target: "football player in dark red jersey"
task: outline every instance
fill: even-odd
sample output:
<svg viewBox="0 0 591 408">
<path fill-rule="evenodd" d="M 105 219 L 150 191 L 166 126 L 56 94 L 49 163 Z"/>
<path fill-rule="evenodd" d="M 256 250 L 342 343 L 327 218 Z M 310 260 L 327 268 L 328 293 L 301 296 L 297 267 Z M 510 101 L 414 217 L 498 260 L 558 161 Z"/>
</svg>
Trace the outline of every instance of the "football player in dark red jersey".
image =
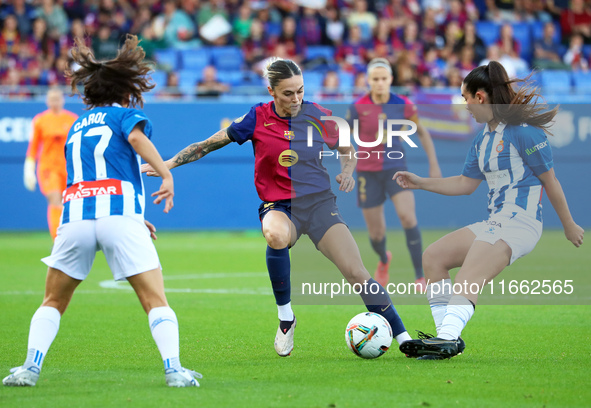
<svg viewBox="0 0 591 408">
<path fill-rule="evenodd" d="M 273 98 L 272 102 L 255 104 L 249 112 L 206 140 L 188 146 L 165 163 L 172 168 L 197 160 L 209 153 L 233 142 L 241 144 L 251 140 L 255 155 L 255 185 L 262 202 L 259 208 L 262 230 L 267 242 L 266 261 L 277 305 L 280 323 L 275 340 L 275 350 L 281 356 L 288 356 L 293 349 L 293 341 L 296 319 L 291 307 L 290 264 L 289 251 L 301 234 L 307 234 L 322 253 L 335 264 L 350 284 L 362 284 L 361 296 L 369 311 L 385 316 L 392 328 L 393 335 L 399 343 L 409 340 L 409 336 L 387 293 L 370 275 L 363 265 L 358 247 L 340 214 L 330 184 L 330 177 L 320 161 L 324 143 L 337 150 L 341 159 L 341 173 L 335 177 L 341 191 L 351 192 L 355 184 L 353 173 L 356 164 L 355 151 L 351 145 L 339 147 L 338 132 L 334 123 L 325 126 L 318 120 L 323 116 L 331 116 L 332 112 L 316 104 L 304 100 L 304 83 L 301 70 L 293 61 L 276 59 L 267 66 L 266 75 L 269 81 L 268 91 Z M 141 170 L 151 175 L 158 175 L 149 165 L 144 165 Z M 311 123 L 323 133 L 307 134 Z"/>
<path fill-rule="evenodd" d="M 368 230 L 372 247 L 380 258 L 374 277 L 381 285 L 386 286 L 389 280 L 388 270 L 392 256 L 386 245 L 386 223 L 384 215 L 384 202 L 390 197 L 406 236 L 406 240 L 415 271 L 415 282 L 421 291 L 425 291 L 425 281 L 422 265 L 422 241 L 415 210 L 414 195 L 412 191 L 402 189 L 392 178 L 395 172 L 407 169 L 402 142 L 394 137 L 388 145 L 384 136 L 382 143 L 374 147 L 359 147 L 359 158 L 357 166 L 358 204 L 362 209 Z M 389 61 L 383 58 L 374 58 L 368 65 L 367 72 L 370 91 L 351 105 L 346 119 L 352 124 L 353 120 L 359 120 L 359 137 L 362 142 L 375 142 L 379 134 L 379 118 L 385 126 L 388 119 L 407 119 L 416 123 L 418 136 L 427 156 L 430 168 L 429 177 L 441 177 L 441 173 L 430 134 L 418 121 L 417 108 L 408 98 L 394 94 L 390 89 L 392 81 L 392 71 Z"/>
</svg>

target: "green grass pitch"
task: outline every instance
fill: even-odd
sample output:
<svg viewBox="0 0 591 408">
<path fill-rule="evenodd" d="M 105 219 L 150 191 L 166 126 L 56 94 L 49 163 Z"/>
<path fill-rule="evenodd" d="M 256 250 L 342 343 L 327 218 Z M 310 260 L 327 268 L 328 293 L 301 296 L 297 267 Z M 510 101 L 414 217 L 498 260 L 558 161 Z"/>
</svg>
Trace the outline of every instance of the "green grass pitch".
<svg viewBox="0 0 591 408">
<path fill-rule="evenodd" d="M 103 256 L 99 253 L 90 277 L 81 284 L 61 322 L 60 331 L 48 354 L 40 380 L 35 388 L 0 388 L 0 407 L 359 407 L 589 407 L 590 401 L 591 334 L 588 275 L 591 253 L 585 246 L 575 250 L 559 231 L 546 230 L 535 251 L 503 272 L 504 279 L 527 279 L 545 274 L 550 279 L 574 279 L 578 305 L 516 305 L 510 298 L 497 300 L 500 305 L 481 305 L 463 335 L 467 345 L 465 354 L 446 361 L 418 361 L 406 358 L 394 346 L 377 360 L 362 360 L 349 351 L 344 340 L 344 328 L 351 317 L 365 310 L 361 305 L 293 305 L 298 319 L 295 350 L 289 358 L 280 358 L 274 352 L 273 341 L 277 325 L 276 310 L 265 270 L 265 243 L 259 233 L 161 233 L 156 243 L 165 273 L 168 299 L 179 319 L 181 339 L 181 362 L 204 375 L 199 389 L 170 389 L 165 386 L 162 363 L 138 300 L 125 285 L 104 284 L 112 279 Z M 0 234 L 0 377 L 7 375 L 9 368 L 21 364 L 25 356 L 30 319 L 43 297 L 45 267 L 38 260 L 50 252 L 51 243 L 46 233 L 10 234 Z M 399 302 L 393 298 L 411 336 L 415 329 L 434 331 L 428 305 Z M 411 281 L 412 271 L 402 232 L 389 232 L 389 247 L 395 255 L 391 271 L 396 280 Z M 354 233 L 370 272 L 377 261 L 369 248 L 365 232 Z M 426 245 L 444 235 L 443 231 L 423 231 L 423 240 Z M 318 256 L 305 236 L 298 251 Z"/>
</svg>

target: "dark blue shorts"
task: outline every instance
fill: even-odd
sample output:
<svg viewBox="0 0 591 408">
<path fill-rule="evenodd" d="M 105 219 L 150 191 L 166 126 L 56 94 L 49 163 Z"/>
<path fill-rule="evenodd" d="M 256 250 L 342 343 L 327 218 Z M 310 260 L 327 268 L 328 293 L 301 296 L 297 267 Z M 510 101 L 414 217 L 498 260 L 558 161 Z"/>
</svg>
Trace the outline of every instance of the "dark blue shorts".
<svg viewBox="0 0 591 408">
<path fill-rule="evenodd" d="M 362 208 L 372 208 L 383 204 L 385 200 L 404 190 L 403 188 L 398 185 L 396 181 L 392 180 L 394 174 L 403 169 L 392 169 L 375 172 L 357 172 L 357 188 L 358 206 Z"/>
<path fill-rule="evenodd" d="M 316 247 L 330 227 L 339 223 L 346 224 L 341 216 L 336 203 L 336 197 L 330 189 L 326 191 L 295 198 L 290 200 L 282 200 L 275 202 L 263 202 L 259 208 L 259 217 L 261 221 L 269 211 L 273 210 L 285 213 L 293 223 L 296 228 L 298 240 L 302 234 L 308 235 Z"/>
</svg>

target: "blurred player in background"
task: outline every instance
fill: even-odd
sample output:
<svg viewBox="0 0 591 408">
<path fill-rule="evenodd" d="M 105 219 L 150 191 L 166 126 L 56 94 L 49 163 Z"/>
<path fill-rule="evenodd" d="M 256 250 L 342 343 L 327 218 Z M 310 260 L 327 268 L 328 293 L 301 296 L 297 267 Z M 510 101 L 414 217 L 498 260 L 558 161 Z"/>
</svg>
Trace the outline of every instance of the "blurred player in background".
<svg viewBox="0 0 591 408">
<path fill-rule="evenodd" d="M 304 84 L 301 70 L 292 60 L 271 60 L 267 68 L 268 90 L 274 101 L 253 106 L 249 112 L 206 140 L 190 145 L 165 162 L 170 169 L 199 159 L 211 152 L 234 142 L 241 145 L 252 140 L 255 157 L 255 183 L 258 194 L 263 202 L 259 208 L 263 234 L 267 242 L 266 262 L 278 309 L 279 325 L 274 343 L 276 352 L 281 356 L 288 356 L 293 350 L 296 319 L 291 306 L 290 260 L 289 251 L 301 234 L 307 234 L 320 252 L 334 263 L 350 284 L 365 284 L 361 296 L 369 311 L 383 315 L 391 325 L 394 337 L 400 344 L 410 338 L 386 291 L 372 278 L 363 265 L 358 247 L 340 214 L 331 188 L 329 174 L 323 166 L 320 157 L 324 143 L 341 154 L 341 173 L 335 177 L 341 191 L 350 192 L 354 187 L 355 151 L 352 146 L 339 146 L 335 123 L 324 125 L 327 134 L 314 133 L 312 146 L 308 146 L 307 135 L 308 119 L 317 120 L 322 116 L 331 116 L 330 111 L 314 103 L 303 100 Z M 149 164 L 141 168 L 150 175 L 157 175 Z"/>
<path fill-rule="evenodd" d="M 369 233 L 371 245 L 380 258 L 374 277 L 381 285 L 386 286 L 389 280 L 389 267 L 392 255 L 387 249 L 386 238 L 386 223 L 384 213 L 384 202 L 389 198 L 394 205 L 398 217 L 405 232 L 407 246 L 410 253 L 415 273 L 415 281 L 420 290 L 424 292 L 425 282 L 422 266 L 422 241 L 415 210 L 415 199 L 412 191 L 402 189 L 392 178 L 397 171 L 406 170 L 406 160 L 403 155 L 404 150 L 400 138 L 392 138 L 391 146 L 387 146 L 386 132 L 384 129 L 382 143 L 375 147 L 359 146 L 359 156 L 364 158 L 357 161 L 358 204 L 362 210 Z M 442 177 L 431 137 L 427 129 L 418 121 L 417 108 L 408 98 L 394 94 L 390 90 L 393 78 L 390 63 L 385 58 L 375 58 L 367 65 L 367 78 L 370 89 L 368 93 L 356 101 L 348 110 L 347 118 L 352 129 L 354 120 L 358 120 L 360 140 L 364 142 L 375 142 L 380 135 L 379 120 L 382 119 L 385 127 L 388 119 L 407 119 L 416 123 L 419 140 L 425 151 L 429 162 L 429 177 Z"/>
<path fill-rule="evenodd" d="M 477 135 L 469 152 L 461 175 L 447 178 L 422 178 L 405 171 L 397 172 L 394 177 L 403 188 L 421 189 L 445 195 L 466 195 L 474 192 L 482 181 L 486 179 L 489 188 L 488 199 L 489 218 L 448 234 L 427 248 L 423 257 L 426 276 L 429 282 L 427 296 L 436 326 L 437 337 L 414 340 L 402 344 L 400 348 L 407 356 L 425 359 L 442 359 L 452 357 L 462 352 L 465 346 L 460 334 L 474 313 L 480 289 L 516 260 L 532 251 L 542 234 L 542 214 L 541 197 L 544 189 L 563 226 L 566 238 L 577 247 L 583 244 L 584 230 L 573 221 L 562 187 L 554 174 L 552 153 L 545 131 L 557 113 L 557 108 L 550 110 L 536 102 L 539 96 L 525 86 L 516 91 L 511 87 L 517 80 L 510 80 L 501 63 L 493 61 L 471 71 L 462 82 L 461 93 L 466 101 L 468 110 L 478 123 L 485 123 L 484 129 Z M 460 267 L 455 279 L 463 288 L 458 292 L 452 291 L 449 270 Z"/>
<path fill-rule="evenodd" d="M 47 217 L 50 235 L 55 240 L 62 210 L 62 193 L 66 186 L 67 175 L 64 148 L 69 130 L 78 115 L 64 109 L 64 96 L 61 90 L 55 88 L 48 90 L 46 102 L 49 109 L 35 116 L 33 120 L 33 133 L 27 151 L 24 169 L 24 185 L 29 191 L 34 191 L 38 180 L 40 189 L 48 201 Z M 37 164 L 37 177 L 34 173 Z"/>
<path fill-rule="evenodd" d="M 78 83 L 84 86 L 84 102 L 90 110 L 77 120 L 68 134 L 65 153 L 68 172 L 67 188 L 64 195 L 64 208 L 62 218 L 51 256 L 42 259 L 48 266 L 45 295 L 42 305 L 33 316 L 30 327 L 27 356 L 23 365 L 11 370 L 12 374 L 2 380 L 6 386 L 34 386 L 38 379 L 46 353 L 58 332 L 61 316 L 65 311 L 77 286 L 89 274 L 97 249 L 102 251 L 116 280 L 129 280 L 148 316 L 151 332 L 163 359 L 167 385 L 177 387 L 198 386 L 198 374 L 182 368 L 179 358 L 179 335 L 176 315 L 167 303 L 158 255 L 150 237 L 155 238 L 153 226 L 144 220 L 144 188 L 139 165 L 140 156 L 163 175 L 161 188 L 152 195 L 156 204 L 165 201 L 164 213 L 173 207 L 174 188 L 172 176 L 150 139 L 152 132 L 152 124 L 142 111 L 131 107 L 143 104 L 142 93 L 154 88 L 149 82 L 150 65 L 144 59 L 145 54 L 136 36 L 129 36 L 115 58 L 105 62 L 97 61 L 81 39 L 76 40 L 77 47 L 72 49 L 72 56 L 80 68 L 67 74 L 72 80 L 72 91 L 77 92 Z"/>
</svg>

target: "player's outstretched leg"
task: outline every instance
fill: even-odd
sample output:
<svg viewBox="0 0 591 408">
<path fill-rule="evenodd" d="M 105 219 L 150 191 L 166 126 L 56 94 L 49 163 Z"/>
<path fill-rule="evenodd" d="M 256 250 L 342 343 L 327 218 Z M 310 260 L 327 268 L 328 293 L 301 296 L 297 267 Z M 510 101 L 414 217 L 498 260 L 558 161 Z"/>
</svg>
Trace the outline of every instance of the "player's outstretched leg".
<svg viewBox="0 0 591 408">
<path fill-rule="evenodd" d="M 5 386 L 35 386 L 40 374 L 43 362 L 49 348 L 56 336 L 59 329 L 61 315 L 59 311 L 53 307 L 41 306 L 34 315 L 31 321 L 28 345 L 28 350 L 26 359 L 22 366 L 11 369 L 11 374 L 2 380 Z"/>
<path fill-rule="evenodd" d="M 364 292 L 361 293 L 361 296 L 368 310 L 368 311 L 379 314 L 387 320 L 392 329 L 393 336 L 399 344 L 401 344 L 412 339 L 406 330 L 404 325 L 391 300 L 385 289 L 377 281 L 372 278 L 367 281 L 367 285 L 364 285 Z"/>
</svg>

